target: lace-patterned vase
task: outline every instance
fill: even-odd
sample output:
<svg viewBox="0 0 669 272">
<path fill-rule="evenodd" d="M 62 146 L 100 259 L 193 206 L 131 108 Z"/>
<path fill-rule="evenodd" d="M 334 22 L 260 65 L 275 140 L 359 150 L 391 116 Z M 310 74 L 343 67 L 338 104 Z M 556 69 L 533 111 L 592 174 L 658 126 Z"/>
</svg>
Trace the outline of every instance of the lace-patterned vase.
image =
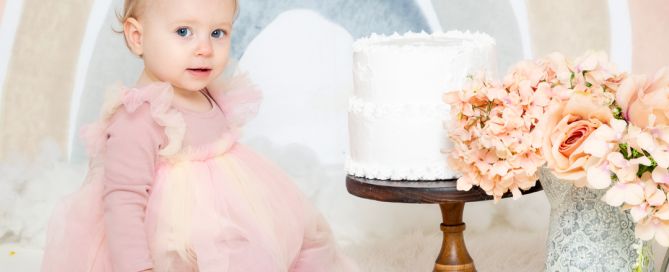
<svg viewBox="0 0 669 272">
<path fill-rule="evenodd" d="M 634 224 L 629 214 L 607 204 L 601 198 L 607 190 L 597 190 L 585 188 L 577 188 L 557 178 L 547 168 L 542 168 L 540 172 L 540 181 L 551 206 L 549 229 L 547 247 L 546 271 L 552 272 L 557 271 L 565 272 L 570 271 L 631 271 L 637 265 L 639 241 L 634 234 Z M 652 251 L 649 243 L 642 243 L 644 260 L 643 271 L 653 271 L 652 258 Z"/>
</svg>

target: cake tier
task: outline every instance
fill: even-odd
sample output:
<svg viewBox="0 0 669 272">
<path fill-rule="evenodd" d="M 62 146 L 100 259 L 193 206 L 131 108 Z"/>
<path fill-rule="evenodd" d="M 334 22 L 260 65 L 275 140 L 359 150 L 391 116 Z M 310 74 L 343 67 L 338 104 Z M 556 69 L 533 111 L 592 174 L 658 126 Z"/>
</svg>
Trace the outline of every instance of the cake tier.
<svg viewBox="0 0 669 272">
<path fill-rule="evenodd" d="M 384 104 L 368 103 L 354 97 L 349 102 L 350 156 L 347 161 L 346 170 L 347 174 L 374 179 L 407 180 L 438 180 L 455 178 L 455 173 L 450 170 L 445 162 L 445 155 L 440 151 L 449 144 L 442 125 L 444 118 L 448 117 L 448 106 L 441 104 Z"/>
<path fill-rule="evenodd" d="M 444 92 L 451 91 L 460 87 L 468 75 L 478 71 L 485 71 L 492 74 L 492 70 L 494 58 L 494 41 L 488 35 L 477 33 L 466 33 L 454 31 L 446 33 L 437 33 L 430 35 L 423 33 L 408 33 L 404 35 L 382 36 L 376 36 L 356 41 L 353 48 L 354 56 L 354 96 L 369 102 L 384 103 L 405 103 L 409 101 L 416 103 L 433 103 L 440 100 Z"/>
</svg>

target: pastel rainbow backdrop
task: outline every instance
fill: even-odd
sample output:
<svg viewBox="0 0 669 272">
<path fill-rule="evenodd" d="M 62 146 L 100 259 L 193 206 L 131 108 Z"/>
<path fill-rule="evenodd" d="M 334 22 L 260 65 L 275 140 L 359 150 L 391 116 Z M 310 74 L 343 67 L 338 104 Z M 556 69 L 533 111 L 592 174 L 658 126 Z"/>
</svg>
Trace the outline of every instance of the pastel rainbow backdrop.
<svg viewBox="0 0 669 272">
<path fill-rule="evenodd" d="M 86 99 L 88 90 L 97 90 L 119 79 L 129 79 L 137 74 L 138 60 L 121 55 L 97 56 L 107 48 L 123 48 L 122 41 L 118 35 L 112 34 L 109 22 L 113 21 L 113 11 L 118 9 L 122 0 L 62 0 L 54 1 L 32 0 L 0 0 L 0 160 L 13 152 L 33 155 L 38 151 L 41 143 L 47 139 L 55 140 L 65 154 L 70 154 L 78 125 L 81 121 L 81 103 L 100 103 L 99 99 Z M 577 56 L 590 49 L 607 51 L 619 68 L 636 73 L 653 73 L 660 67 L 669 63 L 669 2 L 661 0 L 630 1 L 616 0 L 601 0 L 581 1 L 577 0 L 545 1 L 514 0 L 496 1 L 415 0 L 429 26 L 434 30 L 465 29 L 485 31 L 497 39 L 501 70 L 505 69 L 512 63 L 521 59 L 544 55 L 553 51 L 559 51 L 571 56 Z M 116 80 L 104 77 L 90 79 L 91 71 L 107 71 L 120 75 Z M 114 66 L 102 67 L 95 61 L 100 58 L 118 59 Z M 83 119 L 94 120 L 86 114 Z"/>
</svg>

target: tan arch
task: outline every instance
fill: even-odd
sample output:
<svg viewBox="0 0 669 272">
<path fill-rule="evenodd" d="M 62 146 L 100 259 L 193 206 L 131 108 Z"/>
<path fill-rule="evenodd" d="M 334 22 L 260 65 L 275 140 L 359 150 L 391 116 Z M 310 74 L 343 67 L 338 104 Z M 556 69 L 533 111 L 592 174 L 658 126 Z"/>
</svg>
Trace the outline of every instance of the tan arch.
<svg viewBox="0 0 669 272">
<path fill-rule="evenodd" d="M 555 51 L 559 51 L 571 57 L 577 57 L 589 50 L 603 50 L 609 53 L 610 47 L 610 32 L 608 6 L 607 0 L 594 0 L 590 1 L 574 0 L 562 0 L 560 1 L 527 1 L 528 17 L 534 57 L 540 57 Z"/>
<path fill-rule="evenodd" d="M 669 54 L 666 49 L 669 48 L 669 15 L 669 3 L 665 0 L 646 0 L 644 1 L 629 1 L 632 33 L 632 72 L 639 74 L 647 74 L 652 75 L 661 67 L 669 65 Z"/>
<path fill-rule="evenodd" d="M 80 45 L 83 37 L 92 0 L 61 0 L 57 1 L 25 0 L 21 20 L 17 28 L 17 32 L 3 88 L 3 96 L 0 100 L 0 159 L 5 157 L 10 151 L 17 150 L 32 156 L 37 152 L 41 142 L 48 138 L 54 139 L 64 151 L 67 138 L 67 127 L 70 99 Z"/>
</svg>

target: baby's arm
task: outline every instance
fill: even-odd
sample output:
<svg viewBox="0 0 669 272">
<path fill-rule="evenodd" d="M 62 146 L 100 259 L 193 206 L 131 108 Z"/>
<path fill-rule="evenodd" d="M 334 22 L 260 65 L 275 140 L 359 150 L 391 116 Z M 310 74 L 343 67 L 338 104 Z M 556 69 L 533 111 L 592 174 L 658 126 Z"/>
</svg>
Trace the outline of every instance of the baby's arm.
<svg viewBox="0 0 669 272">
<path fill-rule="evenodd" d="M 112 264 L 115 271 L 134 272 L 147 270 L 153 267 L 144 225 L 144 217 L 150 189 L 153 182 L 157 153 L 163 140 L 162 130 L 151 118 L 149 104 L 144 104 L 131 113 L 127 112 L 123 107 L 116 112 L 108 129 L 108 139 L 106 144 L 105 167 L 105 225 Z"/>
</svg>

